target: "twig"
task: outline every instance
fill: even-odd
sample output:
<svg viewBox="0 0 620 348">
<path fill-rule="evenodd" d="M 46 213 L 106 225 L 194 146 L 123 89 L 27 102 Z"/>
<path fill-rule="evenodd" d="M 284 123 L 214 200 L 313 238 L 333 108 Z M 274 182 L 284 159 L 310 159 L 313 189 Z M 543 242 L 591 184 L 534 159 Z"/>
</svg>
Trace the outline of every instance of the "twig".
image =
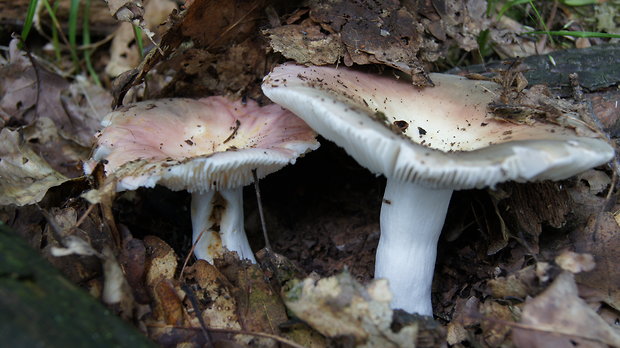
<svg viewBox="0 0 620 348">
<path fill-rule="evenodd" d="M 94 204 L 91 204 L 83 214 L 78 220 L 75 225 L 75 228 L 77 228 L 84 222 L 86 218 L 92 211 L 95 206 Z"/>
<path fill-rule="evenodd" d="M 260 217 L 262 230 L 265 242 L 265 248 L 270 251 L 272 250 L 271 245 L 269 241 L 263 210 L 262 205 L 258 180 L 257 174 L 257 170 L 253 168 L 252 172 L 257 200 L 258 205 L 259 217 Z"/>
<path fill-rule="evenodd" d="M 562 332 L 555 331 L 550 329 L 543 328 L 538 325 L 537 326 L 514 322 L 506 320 L 496 318 L 492 318 L 486 317 L 479 313 L 478 312 L 476 316 L 474 313 L 467 313 L 467 317 L 496 324 L 501 324 L 509 327 L 538 332 L 547 333 L 560 336 L 578 338 L 594 342 L 607 343 L 598 339 L 579 335 Z"/>
<path fill-rule="evenodd" d="M 181 289 L 185 292 L 189 299 L 200 324 L 203 333 L 205 338 L 207 347 L 213 347 L 213 340 L 206 325 L 202 316 L 202 313 L 199 306 L 195 295 L 191 288 L 185 283 L 181 283 Z"/>
<path fill-rule="evenodd" d="M 203 229 L 200 234 L 198 236 L 196 240 L 192 245 L 192 246 L 185 259 L 180 273 L 178 279 L 181 280 L 188 262 L 194 251 L 198 243 L 202 237 L 205 231 Z"/>
<path fill-rule="evenodd" d="M 260 332 L 252 332 L 248 331 L 231 329 L 221 328 L 214 328 L 210 327 L 209 330 L 211 332 L 233 334 L 247 335 L 268 338 L 272 339 L 282 344 L 285 344 L 291 347 L 296 348 L 304 348 L 306 347 L 295 342 L 279 336 L 271 334 Z M 150 327 L 163 328 L 172 328 L 188 330 L 201 330 L 200 328 L 190 327 L 184 327 L 172 325 L 164 325 L 146 324 Z"/>
</svg>

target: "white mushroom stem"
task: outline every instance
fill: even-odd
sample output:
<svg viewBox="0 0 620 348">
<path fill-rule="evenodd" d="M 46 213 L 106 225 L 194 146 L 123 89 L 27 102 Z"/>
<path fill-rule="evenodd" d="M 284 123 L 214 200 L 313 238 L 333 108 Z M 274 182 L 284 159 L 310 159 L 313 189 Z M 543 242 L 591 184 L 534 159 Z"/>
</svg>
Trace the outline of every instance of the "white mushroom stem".
<svg viewBox="0 0 620 348">
<path fill-rule="evenodd" d="M 424 315 L 432 315 L 431 290 L 438 241 L 445 219 L 448 206 L 453 190 L 449 189 L 431 189 L 409 182 L 400 181 L 395 179 L 388 179 L 386 187 L 380 216 L 381 234 L 376 256 L 375 278 L 387 278 L 393 295 L 392 308 L 399 308 Z"/>
<path fill-rule="evenodd" d="M 237 252 L 241 259 L 249 259 L 252 263 L 256 262 L 246 236 L 244 227 L 243 198 L 242 187 L 230 189 L 224 189 L 217 191 L 210 191 L 203 193 L 192 193 L 191 214 L 193 234 L 192 243 L 196 244 L 194 253 L 197 258 L 212 262 L 214 258 L 222 255 L 224 249 Z"/>
</svg>

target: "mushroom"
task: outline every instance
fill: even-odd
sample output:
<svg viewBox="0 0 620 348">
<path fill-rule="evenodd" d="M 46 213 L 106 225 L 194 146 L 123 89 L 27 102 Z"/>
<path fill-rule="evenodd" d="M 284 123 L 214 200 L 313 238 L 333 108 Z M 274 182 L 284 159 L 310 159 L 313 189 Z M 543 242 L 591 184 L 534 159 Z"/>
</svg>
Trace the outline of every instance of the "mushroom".
<svg viewBox="0 0 620 348">
<path fill-rule="evenodd" d="M 318 147 L 314 132 L 298 117 L 274 104 L 262 107 L 252 100 L 232 102 L 223 97 L 215 96 L 196 100 L 180 98 L 141 102 L 108 114 L 103 121 L 104 129 L 97 134 L 97 144 L 91 160 L 85 164 L 85 172 L 90 174 L 97 162 L 103 161 L 105 172 L 117 178 L 116 190 L 121 191 L 154 186 L 159 183 L 173 190 L 187 190 L 192 193 L 191 214 L 196 257 L 210 262 L 223 253 L 223 248 L 237 252 L 240 258 L 255 261 L 244 230 L 242 187 L 254 181 L 252 171 L 256 169 L 257 177 L 261 178 L 295 161 L 301 155 Z"/>
<path fill-rule="evenodd" d="M 375 278 L 388 278 L 393 295 L 392 307 L 425 315 L 432 315 L 431 290 L 437 244 L 453 190 L 493 187 L 498 183 L 511 180 L 522 182 L 541 180 L 561 180 L 610 160 L 613 155 L 613 148 L 577 120 L 566 119 L 567 127 L 545 121 L 528 124 L 513 123 L 494 117 L 486 108 L 500 93 L 500 86 L 490 81 L 475 81 L 453 75 L 429 74 L 435 87 L 417 88 L 408 82 L 359 72 L 347 68 L 305 67 L 288 63 L 277 67 L 263 80 L 263 92 L 273 101 L 297 114 L 321 135 L 342 147 L 362 165 L 378 175 L 383 173 L 387 180 L 380 216 L 381 236 L 376 255 Z"/>
</svg>

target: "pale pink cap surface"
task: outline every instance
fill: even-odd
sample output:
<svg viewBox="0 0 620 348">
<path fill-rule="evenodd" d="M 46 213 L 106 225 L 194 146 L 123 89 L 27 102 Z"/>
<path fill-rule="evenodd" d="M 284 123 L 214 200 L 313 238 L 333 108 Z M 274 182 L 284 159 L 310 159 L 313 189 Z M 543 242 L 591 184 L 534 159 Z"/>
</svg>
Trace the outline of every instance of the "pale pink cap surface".
<svg viewBox="0 0 620 348">
<path fill-rule="evenodd" d="M 106 174 L 115 173 L 120 178 L 116 190 L 129 190 L 161 184 L 175 190 L 187 190 L 191 192 L 203 192 L 215 189 L 225 189 L 247 185 L 253 181 L 252 170 L 256 168 L 259 179 L 295 161 L 299 156 L 318 147 L 314 132 L 300 118 L 274 104 L 261 107 L 250 99 L 245 104 L 239 101 L 233 102 L 223 97 L 215 96 L 196 100 L 180 98 L 141 102 L 111 113 L 103 121 L 104 129 L 97 134 L 97 145 L 91 160 L 85 164 L 85 171 L 89 173 L 97 162 L 104 159 Z"/>
</svg>

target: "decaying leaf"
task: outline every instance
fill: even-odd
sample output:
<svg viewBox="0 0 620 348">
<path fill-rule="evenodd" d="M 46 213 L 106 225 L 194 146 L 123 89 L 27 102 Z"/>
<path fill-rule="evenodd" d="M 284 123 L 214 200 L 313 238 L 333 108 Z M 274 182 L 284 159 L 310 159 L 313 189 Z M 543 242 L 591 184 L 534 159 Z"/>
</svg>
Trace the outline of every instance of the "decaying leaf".
<svg viewBox="0 0 620 348">
<path fill-rule="evenodd" d="M 544 226 L 551 226 L 555 228 L 561 228 L 566 224 L 567 216 L 573 207 L 571 198 L 565 190 L 561 190 L 559 183 L 550 182 L 532 183 L 525 185 L 510 182 L 498 185 L 506 194 L 498 203 L 499 210 L 513 237 L 517 237 L 522 240 L 533 253 L 537 253 L 539 249 L 539 238 Z"/>
<path fill-rule="evenodd" d="M 317 281 L 309 277 L 298 283 L 285 293 L 285 301 L 287 306 L 294 314 L 327 337 L 348 336 L 352 337 L 357 347 L 414 347 L 417 339 L 419 327 L 416 322 L 403 327 L 396 331 L 392 330 L 393 311 L 390 307 L 391 295 L 386 280 L 375 280 L 365 288 L 353 278 L 347 271 L 338 275 Z"/>
<path fill-rule="evenodd" d="M 313 64 L 317 65 L 334 64 L 344 55 L 344 48 L 338 36 L 322 32 L 319 26 L 314 25 L 311 21 L 305 21 L 300 24 L 293 24 L 265 30 L 264 33 L 268 36 L 272 49 L 276 52 L 280 52 L 287 58 L 292 59 L 301 64 Z"/>
<path fill-rule="evenodd" d="M 620 253 L 620 226 L 615 219 L 612 213 L 608 212 L 604 212 L 592 216 L 587 223 L 586 227 L 575 231 L 573 238 L 575 245 L 575 251 L 582 253 L 588 253 L 593 256 L 597 266 L 592 271 L 579 273 L 575 276 L 580 287 L 580 289 L 587 290 L 588 299 L 601 301 L 606 303 L 617 311 L 620 311 L 620 268 L 617 267 L 617 260 Z"/>
<path fill-rule="evenodd" d="M 504 322 L 510 322 L 515 320 L 515 315 L 509 306 L 503 304 L 497 301 L 489 300 L 481 304 L 480 313 L 487 318 L 491 318 L 491 320 L 483 320 L 481 323 L 481 328 L 483 332 L 483 338 L 486 344 L 491 347 L 501 347 L 506 342 L 507 344 L 510 340 L 510 336 L 511 328 Z"/>
<path fill-rule="evenodd" d="M 0 111 L 5 122 L 14 119 L 19 124 L 29 124 L 40 114 L 56 121 L 59 128 L 66 124 L 68 120 L 62 106 L 60 97 L 61 91 L 68 87 L 69 83 L 59 76 L 51 72 L 38 63 L 35 70 L 25 53 L 18 48 L 19 39 L 12 39 L 9 48 L 9 64 L 0 67 Z"/>
<path fill-rule="evenodd" d="M 126 71 L 136 67 L 140 61 L 140 54 L 139 49 L 135 41 L 135 35 L 133 27 L 131 23 L 121 23 L 116 31 L 115 31 L 110 50 L 110 61 L 106 66 L 105 71 L 110 77 L 115 77 Z M 153 32 L 157 32 L 157 28 L 169 15 L 177 6 L 175 2 L 168 0 L 147 1 L 144 7 L 144 18 L 145 26 Z"/>
<path fill-rule="evenodd" d="M 10 43 L 10 62 L 0 68 L 0 112 L 3 124 L 7 123 L 14 127 L 20 126 L 19 132 L 34 151 L 54 169 L 65 176 L 76 177 L 81 175 L 80 162 L 88 157 L 94 131 L 100 127 L 101 118 L 110 111 L 111 98 L 109 93 L 102 88 L 91 85 L 85 78 L 77 76 L 75 82 L 70 84 L 61 76 L 48 70 L 37 58 L 27 59 L 25 53 L 18 49 L 16 39 Z"/>
<path fill-rule="evenodd" d="M 523 299 L 527 296 L 533 295 L 537 293 L 545 286 L 548 279 L 548 273 L 550 269 L 550 265 L 544 262 L 540 262 L 534 265 L 528 266 L 516 272 L 505 277 L 497 277 L 488 281 L 487 285 L 493 297 L 498 299 L 517 298 Z"/>
<path fill-rule="evenodd" d="M 424 27 L 417 21 L 417 16 L 393 1 L 363 2 L 333 0 L 321 2 L 311 9 L 310 17 L 334 34 L 338 34 L 339 38 L 346 49 L 344 60 L 345 65 L 377 63 L 384 64 L 400 70 L 413 77 L 417 74 L 424 71 L 418 53 L 424 43 L 423 33 Z M 420 79 L 413 81 L 420 85 L 426 85 L 429 83 Z"/>
<path fill-rule="evenodd" d="M 578 174 L 578 178 L 586 182 L 590 190 L 590 193 L 594 194 L 598 194 L 604 191 L 608 187 L 611 182 L 611 178 L 604 172 L 599 170 L 591 169 L 579 175 Z"/>
<path fill-rule="evenodd" d="M 572 347 L 576 345 L 592 346 L 596 347 L 602 344 L 616 347 L 620 345 L 620 333 L 608 325 L 586 302 L 579 298 L 577 288 L 572 274 L 568 272 L 562 272 L 545 291 L 535 298 L 527 301 L 523 309 L 521 320 L 522 326 L 513 328 L 513 337 L 515 344 L 519 347 Z"/>
<path fill-rule="evenodd" d="M 186 277 L 194 280 L 199 290 L 196 293 L 198 300 L 202 303 L 208 304 L 202 310 L 202 315 L 207 326 L 214 328 L 223 328 L 241 330 L 237 315 L 237 306 L 230 289 L 232 285 L 214 266 L 203 260 L 198 260 L 193 266 L 187 269 L 186 273 Z"/>
<path fill-rule="evenodd" d="M 236 253 L 225 253 L 222 259 L 215 259 L 215 265 L 220 272 L 229 280 L 232 285 L 231 292 L 236 301 L 240 324 L 247 330 L 255 332 L 263 332 L 276 335 L 282 335 L 277 323 L 283 323 L 289 321 L 284 304 L 278 293 L 274 290 L 266 279 L 264 273 L 260 267 L 255 264 L 251 264 L 246 260 L 239 260 Z M 266 340 L 265 344 L 269 344 L 270 340 Z"/>
<path fill-rule="evenodd" d="M 299 63 L 326 64 L 334 64 L 342 59 L 345 65 L 383 64 L 399 70 L 412 77 L 416 85 L 430 85 L 429 81 L 423 75 L 423 63 L 437 61 L 453 43 L 468 51 L 478 48 L 477 39 L 481 32 L 487 28 L 490 22 L 486 15 L 486 1 L 481 0 L 453 1 L 407 1 L 400 2 L 387 0 L 370 2 L 342 0 L 311 1 L 308 17 L 305 11 L 299 11 L 288 19 L 286 25 L 274 27 L 263 32 L 268 36 L 272 49 Z"/>
<path fill-rule="evenodd" d="M 595 268 L 596 264 L 592 255 L 583 253 L 577 253 L 570 251 L 564 251 L 559 255 L 555 258 L 555 262 L 564 270 L 568 271 L 575 274 L 577 273 L 590 271 Z"/>
<path fill-rule="evenodd" d="M 42 199 L 49 188 L 60 185 L 68 180 L 65 176 L 56 171 L 45 161 L 34 152 L 28 144 L 20 140 L 20 136 L 17 131 L 12 131 L 7 128 L 0 130 L 0 205 L 7 205 L 12 204 L 20 206 L 37 203 Z"/>
<path fill-rule="evenodd" d="M 126 21 L 131 21 L 135 19 L 141 19 L 143 12 L 143 6 L 141 0 L 104 0 L 108 6 L 111 15 L 115 17 L 117 20 Z"/>
<path fill-rule="evenodd" d="M 117 307 L 118 310 L 121 316 L 127 319 L 133 318 L 133 311 L 135 303 L 131 288 L 128 283 L 124 275 L 124 273 L 114 253 L 110 247 L 104 246 L 101 254 L 102 256 L 104 279 L 104 283 L 102 295 L 103 302 L 111 306 Z"/>
<path fill-rule="evenodd" d="M 146 272 L 145 279 L 147 286 L 152 287 L 160 280 L 165 279 L 173 279 L 178 265 L 178 257 L 172 248 L 162 240 L 160 238 L 153 236 L 146 236 L 143 241 L 147 251 L 146 258 Z"/>
<path fill-rule="evenodd" d="M 63 247 L 52 246 L 51 251 L 52 256 L 57 257 L 67 256 L 74 254 L 84 256 L 96 256 L 103 257 L 100 253 L 93 249 L 91 245 L 83 239 L 76 236 L 72 236 L 70 235 L 63 239 Z"/>
</svg>

